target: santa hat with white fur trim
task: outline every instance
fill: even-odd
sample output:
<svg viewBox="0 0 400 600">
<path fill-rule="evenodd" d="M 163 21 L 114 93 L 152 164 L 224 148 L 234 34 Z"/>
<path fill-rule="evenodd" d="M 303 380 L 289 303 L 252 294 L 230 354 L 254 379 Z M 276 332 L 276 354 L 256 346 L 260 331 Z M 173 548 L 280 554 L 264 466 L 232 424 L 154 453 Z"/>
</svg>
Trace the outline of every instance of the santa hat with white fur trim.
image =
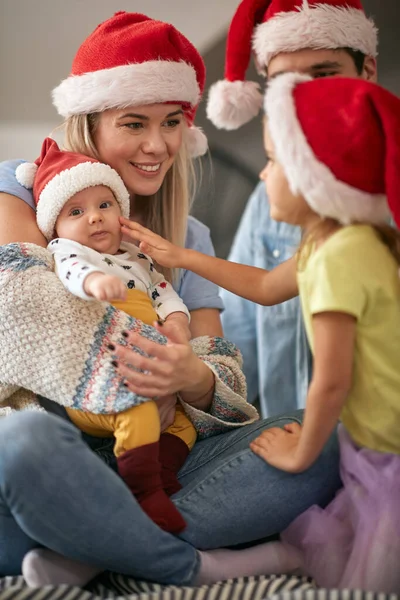
<svg viewBox="0 0 400 600">
<path fill-rule="evenodd" d="M 214 84 L 210 90 L 207 111 L 208 117 L 216 127 L 229 130 L 237 129 L 257 115 L 262 105 L 262 96 L 257 83 L 244 80 L 253 48 L 258 65 L 265 68 L 274 56 L 282 52 L 292 52 L 303 49 L 336 49 L 348 47 L 373 57 L 377 56 L 377 30 L 372 20 L 367 19 L 360 0 L 242 0 L 232 20 L 228 35 L 226 52 L 225 79 Z"/>
<path fill-rule="evenodd" d="M 16 177 L 19 183 L 25 187 L 33 189 L 33 194 L 37 209 L 37 222 L 39 228 L 48 241 L 52 239 L 57 219 L 64 205 L 73 195 L 87 188 L 99 185 L 103 185 L 110 188 L 120 206 L 122 215 L 129 219 L 130 205 L 130 199 L 129 194 L 122 180 L 116 171 L 109 166 L 89 157 L 74 152 L 61 151 L 54 140 L 47 137 L 43 143 L 40 157 L 33 163 L 23 163 L 16 168 Z"/>
<path fill-rule="evenodd" d="M 333 218 L 345 225 L 354 222 L 378 224 L 387 222 L 391 214 L 398 226 L 400 225 L 400 99 L 378 85 L 361 79 L 333 78 L 313 80 L 306 76 L 292 73 L 279 76 L 268 85 L 265 100 L 265 106 L 269 133 L 273 143 L 275 157 L 284 170 L 291 192 L 296 195 L 302 195 L 311 208 L 320 216 Z"/>
<path fill-rule="evenodd" d="M 182 104 L 189 127 L 187 142 L 189 152 L 194 156 L 199 156 L 207 152 L 207 140 L 202 131 L 193 124 L 197 108 L 203 92 L 205 81 L 205 68 L 204 63 L 198 51 L 179 31 L 169 24 L 154 20 L 144 15 L 136 13 L 119 12 L 98 26 L 83 43 L 76 54 L 69 77 L 53 90 L 53 102 L 59 113 L 66 118 L 73 115 L 94 113 L 113 108 L 120 108 L 158 103 L 171 103 Z"/>
</svg>

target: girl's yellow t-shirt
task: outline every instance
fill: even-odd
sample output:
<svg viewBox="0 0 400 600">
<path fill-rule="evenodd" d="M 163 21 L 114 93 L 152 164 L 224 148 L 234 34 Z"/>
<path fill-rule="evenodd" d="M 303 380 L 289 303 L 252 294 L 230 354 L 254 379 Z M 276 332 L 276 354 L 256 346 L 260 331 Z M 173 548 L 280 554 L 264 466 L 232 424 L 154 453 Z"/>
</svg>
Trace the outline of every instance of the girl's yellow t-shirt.
<svg viewBox="0 0 400 600">
<path fill-rule="evenodd" d="M 367 225 L 351 225 L 338 230 L 321 246 L 310 255 L 304 268 L 298 272 L 298 283 L 305 325 L 310 345 L 313 351 L 312 315 L 323 312 L 336 311 L 353 315 L 357 320 L 357 328 L 352 389 L 341 415 L 341 420 L 356 444 L 379 451 L 400 454 L 400 287 L 399 266 L 390 251 L 373 228 Z"/>
</svg>

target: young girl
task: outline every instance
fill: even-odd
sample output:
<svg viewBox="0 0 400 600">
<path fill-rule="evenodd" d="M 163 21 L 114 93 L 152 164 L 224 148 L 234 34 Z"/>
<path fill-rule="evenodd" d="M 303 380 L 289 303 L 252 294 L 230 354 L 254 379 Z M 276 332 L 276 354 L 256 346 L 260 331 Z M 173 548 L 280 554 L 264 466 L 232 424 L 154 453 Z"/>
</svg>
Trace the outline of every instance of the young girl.
<svg viewBox="0 0 400 600">
<path fill-rule="evenodd" d="M 282 535 L 282 540 L 240 552 L 218 556 L 224 576 L 298 570 L 313 576 L 321 587 L 356 588 L 380 592 L 400 592 L 400 516 L 400 371 L 399 367 L 400 345 L 400 236 L 387 223 L 391 215 L 400 226 L 400 100 L 378 86 L 361 80 L 337 79 L 308 81 L 304 76 L 289 73 L 272 81 L 266 96 L 265 146 L 269 163 L 260 176 L 265 181 L 273 218 L 303 227 L 303 241 L 295 257 L 270 272 L 212 258 L 174 246 L 140 226 L 123 219 L 124 232 L 141 241 L 140 248 L 163 266 L 187 268 L 250 300 L 267 305 L 279 303 L 300 294 L 307 333 L 314 356 L 314 372 L 308 394 L 304 425 L 267 430 L 250 445 L 253 451 L 274 467 L 296 474 L 308 469 L 316 460 L 339 419 L 343 488 L 325 511 L 314 506 L 297 518 Z"/>
</svg>

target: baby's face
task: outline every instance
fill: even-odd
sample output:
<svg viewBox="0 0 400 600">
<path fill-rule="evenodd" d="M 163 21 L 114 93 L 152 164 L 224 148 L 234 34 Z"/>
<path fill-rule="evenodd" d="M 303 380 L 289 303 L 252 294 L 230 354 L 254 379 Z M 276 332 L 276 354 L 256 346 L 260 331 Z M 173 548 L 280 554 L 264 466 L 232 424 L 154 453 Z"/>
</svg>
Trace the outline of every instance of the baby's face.
<svg viewBox="0 0 400 600">
<path fill-rule="evenodd" d="M 72 240 L 89 247 L 101 253 L 114 254 L 118 251 L 122 237 L 119 219 L 121 213 L 119 205 L 110 189 L 102 184 L 82 190 L 69 199 L 63 208 L 56 222 L 56 233 L 58 237 Z"/>
</svg>

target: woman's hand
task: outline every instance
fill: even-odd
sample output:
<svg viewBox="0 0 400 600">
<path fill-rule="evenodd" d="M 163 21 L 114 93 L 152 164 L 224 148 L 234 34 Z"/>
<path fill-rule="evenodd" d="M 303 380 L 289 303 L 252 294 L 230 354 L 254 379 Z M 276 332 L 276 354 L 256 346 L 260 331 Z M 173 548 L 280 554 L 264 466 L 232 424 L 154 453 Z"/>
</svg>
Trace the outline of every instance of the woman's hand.
<svg viewBox="0 0 400 600">
<path fill-rule="evenodd" d="M 166 346 L 149 340 L 139 334 L 128 332 L 127 338 L 128 346 L 117 346 L 114 353 L 117 357 L 117 371 L 124 379 L 128 388 L 135 393 L 147 397 L 161 397 L 180 392 L 196 393 L 196 390 L 202 387 L 205 367 L 207 374 L 209 370 L 204 364 L 194 353 L 190 345 L 183 335 L 179 335 L 181 339 L 174 340 L 169 337 Z M 138 347 L 149 356 L 143 356 L 132 349 L 128 345 Z M 155 325 L 156 329 L 163 335 L 163 326 Z"/>
<path fill-rule="evenodd" d="M 155 233 L 133 221 L 120 217 L 123 234 L 127 236 L 135 242 L 140 241 L 139 246 L 142 251 L 149 256 L 160 265 L 169 268 L 176 268 L 183 267 L 184 257 L 186 250 L 169 242 Z"/>
<path fill-rule="evenodd" d="M 250 443 L 250 449 L 269 464 L 281 470 L 293 473 L 299 473 L 306 469 L 309 465 L 301 465 L 297 457 L 297 453 L 301 432 L 301 426 L 297 423 L 289 423 L 282 428 L 273 428 L 263 431 L 260 436 Z"/>
<path fill-rule="evenodd" d="M 159 412 L 161 433 L 164 431 L 173 424 L 175 417 L 177 398 L 176 394 L 171 394 L 160 398 L 155 401 Z"/>
<path fill-rule="evenodd" d="M 171 341 L 179 343 L 184 343 L 190 341 L 191 335 L 189 324 L 189 320 L 186 314 L 181 312 L 177 312 L 170 314 L 162 324 L 161 329 L 162 333 Z"/>
</svg>

